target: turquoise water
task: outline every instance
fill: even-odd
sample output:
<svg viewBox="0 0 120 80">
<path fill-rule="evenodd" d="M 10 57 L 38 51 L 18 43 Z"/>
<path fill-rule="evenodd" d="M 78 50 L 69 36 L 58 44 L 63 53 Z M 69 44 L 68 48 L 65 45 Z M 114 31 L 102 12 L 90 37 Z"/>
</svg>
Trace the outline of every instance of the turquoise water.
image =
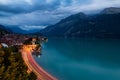
<svg viewBox="0 0 120 80">
<path fill-rule="evenodd" d="M 44 43 L 43 46 L 42 51 L 42 55 L 40 58 L 36 57 L 35 58 L 36 61 L 48 72 L 60 80 L 120 80 L 120 40 L 112 40 L 106 39 L 108 40 L 90 39 L 49 39 L 48 43 Z"/>
</svg>

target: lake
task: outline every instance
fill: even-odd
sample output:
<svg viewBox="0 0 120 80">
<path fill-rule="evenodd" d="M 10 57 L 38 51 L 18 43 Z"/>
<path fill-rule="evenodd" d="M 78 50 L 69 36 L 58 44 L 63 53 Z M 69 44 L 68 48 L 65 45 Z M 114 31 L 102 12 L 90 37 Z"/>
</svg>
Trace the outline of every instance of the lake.
<svg viewBox="0 0 120 80">
<path fill-rule="evenodd" d="M 54 76 L 60 80 L 120 80 L 120 40 L 102 39 L 48 39 L 50 40 L 46 43 L 43 43 L 42 50 L 42 56 L 39 58 L 34 56 L 34 57 L 38 64 L 49 73 Z"/>
</svg>

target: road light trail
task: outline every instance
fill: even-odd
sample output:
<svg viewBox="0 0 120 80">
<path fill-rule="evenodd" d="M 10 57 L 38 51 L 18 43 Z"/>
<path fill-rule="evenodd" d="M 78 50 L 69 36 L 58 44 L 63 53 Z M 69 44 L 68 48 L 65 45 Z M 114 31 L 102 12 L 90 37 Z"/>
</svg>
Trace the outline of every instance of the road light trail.
<svg viewBox="0 0 120 80">
<path fill-rule="evenodd" d="M 30 46 L 29 47 L 29 48 L 25 46 L 26 47 L 23 47 L 22 51 L 21 49 L 22 55 L 22 56 L 24 60 L 30 71 L 32 71 L 37 75 L 38 79 L 36 80 L 58 80 L 49 74 L 38 65 L 34 59 L 32 55 L 31 49 L 32 50 Z"/>
</svg>

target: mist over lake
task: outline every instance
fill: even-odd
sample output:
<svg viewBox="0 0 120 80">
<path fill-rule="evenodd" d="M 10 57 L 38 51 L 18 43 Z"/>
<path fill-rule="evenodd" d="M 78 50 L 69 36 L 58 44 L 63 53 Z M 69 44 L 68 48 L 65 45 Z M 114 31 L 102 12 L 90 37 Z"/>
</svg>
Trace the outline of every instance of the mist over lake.
<svg viewBox="0 0 120 80">
<path fill-rule="evenodd" d="M 36 57 L 34 57 L 35 59 L 43 68 L 44 69 L 60 80 L 120 80 L 120 44 L 120 40 L 100 39 L 49 39 L 49 41 L 48 42 L 43 44 L 42 51 L 42 55 L 40 58 Z"/>
</svg>

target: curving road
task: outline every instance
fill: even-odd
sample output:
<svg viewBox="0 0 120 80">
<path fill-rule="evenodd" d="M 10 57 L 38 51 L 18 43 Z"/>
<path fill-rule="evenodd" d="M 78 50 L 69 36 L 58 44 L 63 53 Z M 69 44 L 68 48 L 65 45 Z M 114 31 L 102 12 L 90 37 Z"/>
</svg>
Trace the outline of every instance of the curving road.
<svg viewBox="0 0 120 80">
<path fill-rule="evenodd" d="M 38 65 L 32 56 L 31 52 L 32 54 L 32 48 L 30 47 L 24 46 L 22 50 L 21 49 L 22 56 L 24 60 L 28 67 L 29 71 L 33 71 L 37 76 L 38 79 L 36 80 L 58 80 L 49 74 Z"/>
</svg>

